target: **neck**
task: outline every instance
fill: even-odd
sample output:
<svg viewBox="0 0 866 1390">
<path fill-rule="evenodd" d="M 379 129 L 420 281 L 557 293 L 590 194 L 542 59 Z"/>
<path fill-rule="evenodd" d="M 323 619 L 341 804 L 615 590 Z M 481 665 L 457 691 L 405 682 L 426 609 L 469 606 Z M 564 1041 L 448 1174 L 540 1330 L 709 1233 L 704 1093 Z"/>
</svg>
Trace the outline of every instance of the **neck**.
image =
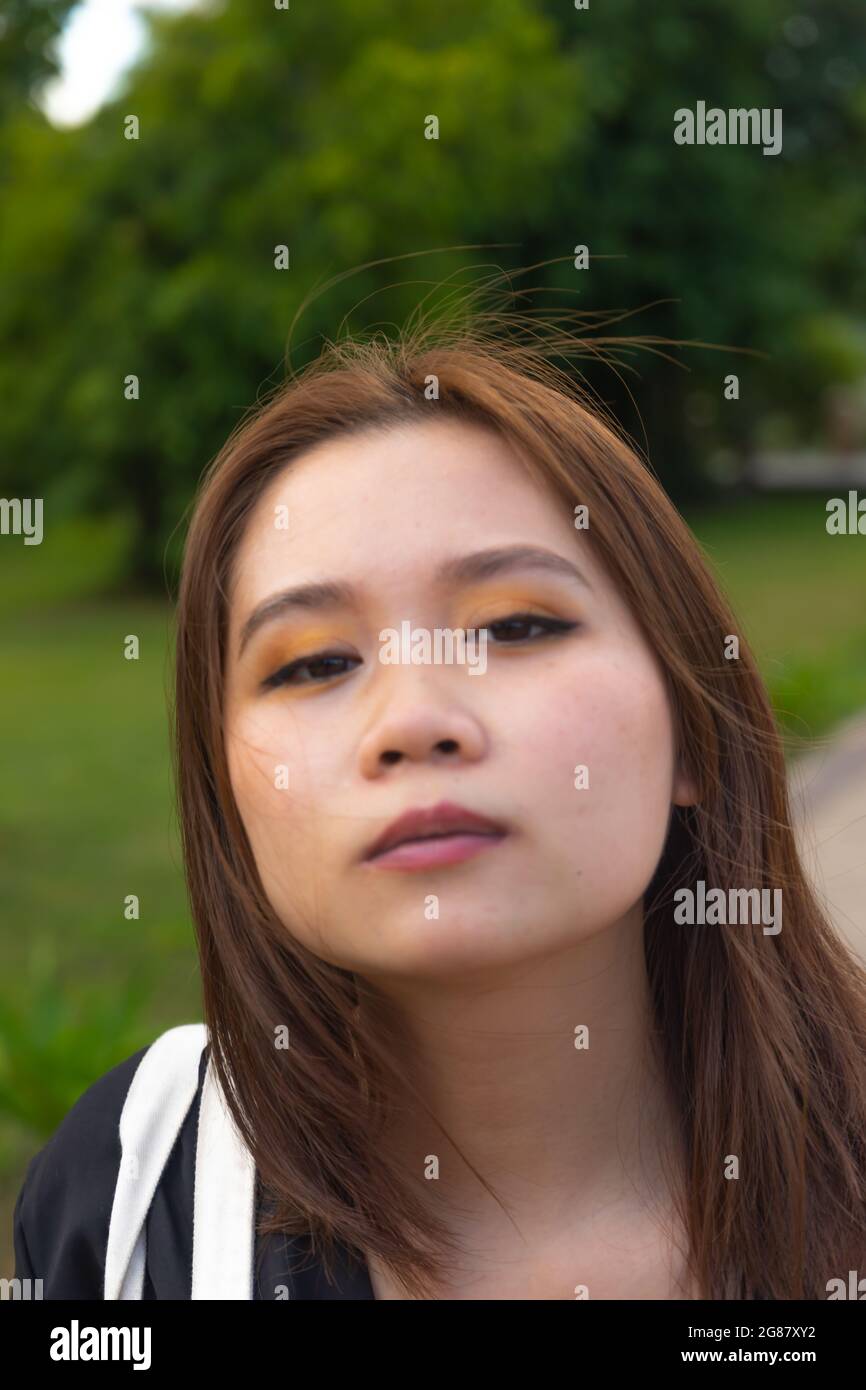
<svg viewBox="0 0 866 1390">
<path fill-rule="evenodd" d="M 553 1229 L 565 1214 L 576 1227 L 603 1203 L 634 1201 L 650 1204 L 668 1201 L 665 1155 L 677 1123 L 651 1047 L 653 1023 L 643 950 L 641 908 L 614 926 L 558 955 L 461 981 L 373 980 L 411 1078 L 412 1098 L 391 1116 L 384 1139 L 440 1216 L 447 1211 L 456 1230 L 490 1235 L 506 1221 L 526 1232 Z M 431 1156 L 438 1160 L 438 1180 L 428 1180 Z"/>
</svg>

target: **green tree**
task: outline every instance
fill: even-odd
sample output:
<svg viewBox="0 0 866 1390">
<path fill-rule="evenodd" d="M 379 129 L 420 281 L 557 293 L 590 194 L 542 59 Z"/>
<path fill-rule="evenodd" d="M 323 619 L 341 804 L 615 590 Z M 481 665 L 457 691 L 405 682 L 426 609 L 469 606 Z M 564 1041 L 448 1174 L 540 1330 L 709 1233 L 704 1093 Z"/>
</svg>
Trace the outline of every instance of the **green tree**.
<svg viewBox="0 0 866 1390">
<path fill-rule="evenodd" d="M 457 0 L 436 5 L 337 0 L 334 6 L 265 13 L 235 2 L 218 13 L 152 17 L 153 42 L 122 93 L 79 132 L 52 133 L 30 121 L 18 128 L 13 238 L 7 247 L 12 296 L 0 314 L 0 342 L 18 336 L 26 357 L 0 367 L 0 383 L 18 402 L 3 426 L 5 453 L 17 469 L 92 507 L 130 503 L 138 520 L 132 574 L 145 583 L 159 582 L 164 547 L 198 474 L 260 388 L 279 376 L 293 314 L 308 285 L 364 260 L 455 242 L 519 241 L 525 202 L 552 213 L 553 174 L 573 141 L 572 97 L 580 75 L 555 49 L 553 29 L 526 0 L 484 0 L 468 14 Z M 373 270 L 338 288 L 303 320 L 298 360 L 312 352 L 315 339 L 383 281 Z M 413 305 L 418 289 L 405 287 L 387 307 L 398 316 Z M 124 400 L 123 381 L 131 373 L 140 378 L 140 400 Z M 434 113 L 442 123 L 439 141 L 425 139 L 425 118 Z M 139 140 L 124 139 L 126 116 L 139 119 Z M 275 247 L 289 248 L 289 270 L 275 269 Z M 454 265 L 443 258 L 419 272 L 428 277 Z"/>
<path fill-rule="evenodd" d="M 283 11 L 227 0 L 221 8 L 150 17 L 150 43 L 121 93 L 80 130 L 56 131 L 32 108 L 0 119 L 0 143 L 10 175 L 3 196 L 0 260 L 0 485 L 52 495 L 56 506 L 131 509 L 136 525 L 129 571 L 137 583 L 161 583 L 164 554 L 200 472 L 257 396 L 283 374 L 290 324 L 310 288 L 368 261 L 477 243 L 504 248 L 375 265 L 335 284 L 302 315 L 290 351 L 298 366 L 348 317 L 351 328 L 400 321 L 432 282 L 462 266 L 554 262 L 526 278 L 586 312 L 625 310 L 669 300 L 609 330 L 756 349 L 768 357 L 682 348 L 688 372 L 651 353 L 620 355 L 622 380 L 608 367 L 584 367 L 589 382 L 640 442 L 646 425 L 652 461 L 676 496 L 707 487 L 705 458 L 720 443 L 747 455 L 763 417 L 785 410 L 806 429 L 841 361 L 852 375 L 866 369 L 859 345 L 866 285 L 866 191 L 857 159 L 866 133 L 864 86 L 866 35 L 859 0 L 800 0 L 792 20 L 788 0 L 694 0 L 686 12 L 654 12 L 639 0 L 577 11 L 563 0 L 341 0 Z M 676 146 L 673 112 L 698 100 L 722 106 L 784 108 L 783 154 L 765 157 L 759 147 Z M 731 371 L 742 378 L 739 403 L 724 402 L 721 381 Z M 572 252 L 579 243 L 590 248 L 590 270 L 576 270 Z M 124 399 L 124 381 L 135 375 L 141 398 Z M 275 247 L 288 247 L 289 269 L 275 267 Z M 427 117 L 439 118 L 439 139 L 425 139 Z M 129 115 L 139 121 L 139 139 L 124 139 Z"/>
<path fill-rule="evenodd" d="M 4 0 L 0 16 L 0 122 L 37 98 L 47 81 L 58 74 L 57 43 L 65 22 L 80 0 Z"/>
</svg>

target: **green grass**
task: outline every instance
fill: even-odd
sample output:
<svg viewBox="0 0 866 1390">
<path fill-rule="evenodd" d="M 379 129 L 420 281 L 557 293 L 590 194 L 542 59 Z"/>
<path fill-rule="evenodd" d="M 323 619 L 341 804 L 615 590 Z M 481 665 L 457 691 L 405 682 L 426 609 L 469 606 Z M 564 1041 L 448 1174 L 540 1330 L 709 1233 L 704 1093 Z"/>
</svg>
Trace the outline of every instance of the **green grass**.
<svg viewBox="0 0 866 1390">
<path fill-rule="evenodd" d="M 81 517 L 45 524 L 42 542 L 37 546 L 24 545 L 23 540 L 9 536 L 0 537 L 0 621 L 21 611 L 29 612 L 71 600 L 79 601 L 110 591 L 121 571 L 131 531 L 129 519 Z"/>
<path fill-rule="evenodd" d="M 826 532 L 826 497 L 805 495 L 790 497 L 764 497 L 687 516 L 730 599 L 760 665 L 778 715 L 785 728 L 798 737 L 815 738 L 866 705 L 866 535 L 831 535 Z"/>
<path fill-rule="evenodd" d="M 201 1018 L 196 954 L 186 901 L 173 805 L 167 704 L 171 650 L 168 606 L 158 601 L 97 597 L 117 572 L 124 530 L 120 523 L 76 523 L 51 546 L 0 546 L 0 610 L 4 671 L 0 692 L 4 785 L 0 817 L 0 871 L 3 879 L 0 972 L 0 1178 L 16 1169 L 92 1080 L 172 1024 Z M 140 660 L 124 659 L 124 638 L 133 632 L 140 640 Z M 124 899 L 134 893 L 140 900 L 139 920 L 126 919 Z"/>
<path fill-rule="evenodd" d="M 89 979 L 112 970 L 116 950 L 131 968 L 142 969 L 156 950 L 174 949 L 186 933 L 181 869 L 173 818 L 166 702 L 169 676 L 167 609 L 157 602 L 90 602 L 3 618 L 3 644 L 12 670 L 0 696 L 7 794 L 0 818 L 5 905 L 15 930 L 3 938 L 4 963 L 15 973 L 24 967 L 32 941 L 75 942 L 76 957 Z M 124 659 L 123 637 L 135 633 L 140 640 L 140 660 Z M 140 896 L 140 920 L 125 919 L 124 898 L 131 893 Z"/>
</svg>

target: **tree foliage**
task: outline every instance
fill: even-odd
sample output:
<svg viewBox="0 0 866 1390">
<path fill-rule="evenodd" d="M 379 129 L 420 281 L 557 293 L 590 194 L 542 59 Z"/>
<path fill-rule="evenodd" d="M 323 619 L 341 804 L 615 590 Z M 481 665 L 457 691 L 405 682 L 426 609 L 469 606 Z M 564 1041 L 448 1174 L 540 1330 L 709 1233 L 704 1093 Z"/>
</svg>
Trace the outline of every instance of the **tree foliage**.
<svg viewBox="0 0 866 1390">
<path fill-rule="evenodd" d="M 335 284 L 303 313 L 290 351 L 297 366 L 348 316 L 353 329 L 402 319 L 432 282 L 461 265 L 555 263 L 526 278 L 582 310 L 629 309 L 669 300 L 625 323 L 622 330 L 756 349 L 768 357 L 683 349 L 688 372 L 648 353 L 633 362 L 641 377 L 599 368 L 592 382 L 640 440 L 646 423 L 654 465 L 678 494 L 704 485 L 706 453 L 722 442 L 747 451 L 764 416 L 786 411 L 807 429 L 847 342 L 850 373 L 866 371 L 859 344 L 866 296 L 866 190 L 860 165 L 866 132 L 866 35 L 861 0 L 801 0 L 794 25 L 787 0 L 700 0 L 679 12 L 657 11 L 638 0 L 579 11 L 561 0 L 339 0 L 281 10 L 237 0 L 179 15 L 150 14 L 150 43 L 119 94 L 78 130 L 54 130 L 27 99 L 52 62 L 21 18 L 27 12 L 50 28 L 71 5 L 12 5 L 0 55 L 0 157 L 3 167 L 0 328 L 0 485 L 9 494 L 49 494 L 68 508 L 131 507 L 138 522 L 130 568 L 145 583 L 161 576 L 164 549 L 204 466 L 260 391 L 282 376 L 292 318 L 311 287 L 367 261 L 478 243 L 511 249 L 431 255 L 372 267 Z M 673 111 L 701 99 L 709 105 L 783 107 L 785 146 L 776 158 L 755 147 L 676 146 Z M 722 397 L 722 378 L 739 371 L 742 397 L 735 410 Z M 573 247 L 589 245 L 590 270 L 574 269 Z M 140 400 L 124 398 L 129 373 L 140 381 Z M 439 117 L 439 140 L 423 137 L 429 115 Z M 289 269 L 274 267 L 279 245 L 289 248 Z M 130 114 L 139 120 L 139 139 L 123 136 Z"/>
</svg>

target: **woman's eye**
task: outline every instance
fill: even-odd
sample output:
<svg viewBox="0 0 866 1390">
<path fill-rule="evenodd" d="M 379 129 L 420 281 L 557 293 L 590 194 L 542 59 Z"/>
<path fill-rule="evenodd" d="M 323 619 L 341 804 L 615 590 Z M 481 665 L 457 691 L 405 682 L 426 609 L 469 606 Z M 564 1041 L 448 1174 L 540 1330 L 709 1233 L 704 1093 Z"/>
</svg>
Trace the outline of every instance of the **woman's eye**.
<svg viewBox="0 0 866 1390">
<path fill-rule="evenodd" d="M 346 674 L 350 664 L 361 665 L 361 659 L 338 653 L 321 652 L 309 657 L 300 658 L 280 668 L 262 682 L 263 689 L 269 689 L 289 685 L 293 686 L 322 683 Z M 576 622 L 551 618 L 531 613 L 517 613 L 467 631 L 485 630 L 490 633 L 497 644 L 513 644 L 570 631 L 579 626 Z M 540 634 L 533 638 L 530 633 L 533 628 L 540 629 Z"/>
<path fill-rule="evenodd" d="M 345 674 L 345 669 L 339 669 L 339 664 L 353 662 L 358 664 L 360 659 L 337 653 L 319 653 L 307 658 L 301 658 L 281 668 L 264 680 L 263 686 L 268 689 L 285 685 L 297 685 L 317 683 Z M 303 672 L 310 672 L 309 679 L 303 678 Z M 337 663 L 336 667 L 331 663 Z"/>
<path fill-rule="evenodd" d="M 572 630 L 579 625 L 575 622 L 545 617 L 541 615 L 529 613 L 519 613 L 482 625 L 482 629 L 489 632 L 497 643 L 507 644 L 511 641 L 535 640 L 530 637 L 528 629 L 539 627 L 542 631 L 542 635 L 547 636 Z"/>
</svg>

